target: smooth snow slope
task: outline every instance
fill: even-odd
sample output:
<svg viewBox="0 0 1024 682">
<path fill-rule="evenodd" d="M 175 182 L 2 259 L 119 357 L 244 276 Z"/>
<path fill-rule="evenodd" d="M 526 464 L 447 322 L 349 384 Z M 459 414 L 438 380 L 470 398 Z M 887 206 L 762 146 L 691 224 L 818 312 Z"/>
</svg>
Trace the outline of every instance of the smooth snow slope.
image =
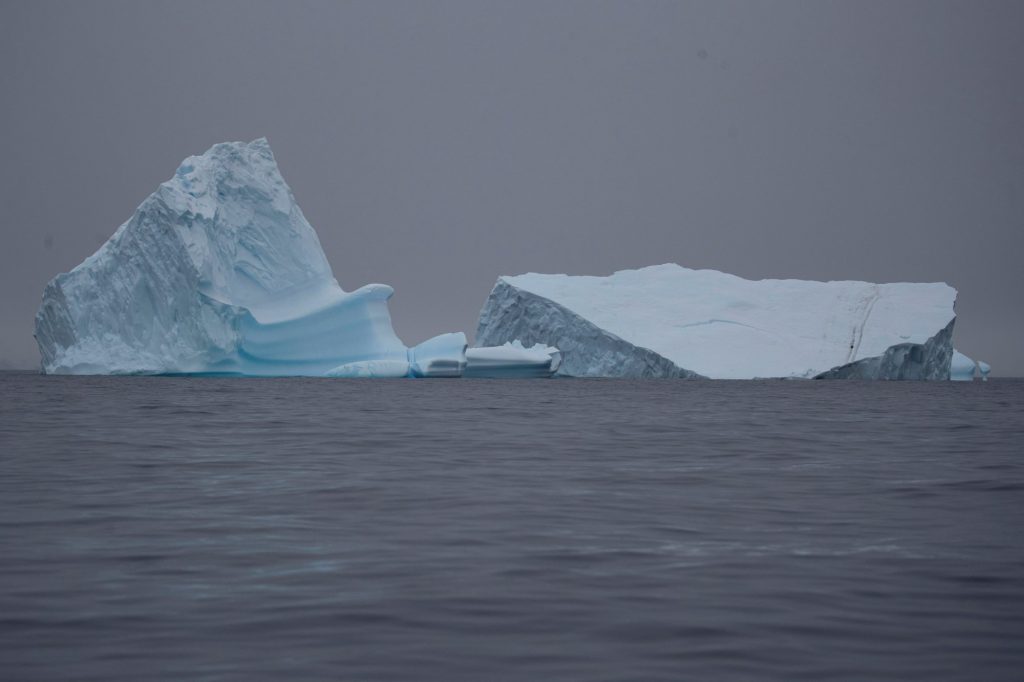
<svg viewBox="0 0 1024 682">
<path fill-rule="evenodd" d="M 184 161 L 171 179 L 161 185 L 96 253 L 68 273 L 59 275 L 47 285 L 36 321 L 36 336 L 45 373 L 230 373 L 260 375 L 322 375 L 344 364 L 371 361 L 408 362 L 412 354 L 393 332 L 387 302 L 394 290 L 384 284 L 371 284 L 346 294 L 336 282 L 316 235 L 281 176 L 266 138 L 249 143 L 222 143 Z M 460 334 L 434 340 L 430 347 L 446 356 L 463 353 L 466 338 Z M 430 367 L 426 353 L 420 353 L 419 366 Z"/>
<path fill-rule="evenodd" d="M 563 355 L 560 373 L 578 376 L 695 376 L 730 379 L 827 376 L 841 378 L 948 378 L 956 291 L 945 284 L 875 284 L 855 281 L 749 280 L 712 270 L 693 270 L 672 264 L 616 272 L 608 277 L 529 274 L 500 278 L 482 310 L 477 335 L 478 345 L 496 345 L 512 339 L 557 346 Z"/>
</svg>

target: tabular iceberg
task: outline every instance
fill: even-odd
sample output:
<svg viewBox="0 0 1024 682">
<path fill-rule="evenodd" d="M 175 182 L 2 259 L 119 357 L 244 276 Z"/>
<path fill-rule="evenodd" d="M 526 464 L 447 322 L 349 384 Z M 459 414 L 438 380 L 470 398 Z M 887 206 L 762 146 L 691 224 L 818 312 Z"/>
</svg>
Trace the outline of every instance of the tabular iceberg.
<svg viewBox="0 0 1024 682">
<path fill-rule="evenodd" d="M 281 176 L 266 139 L 247 143 L 224 143 L 183 161 L 172 179 L 162 184 L 95 254 L 68 273 L 60 274 L 46 286 L 36 321 L 36 337 L 45 373 L 99 374 L 120 373 L 220 373 L 267 376 L 297 375 L 312 376 L 450 376 L 464 366 L 465 335 L 445 334 L 408 350 L 393 331 L 387 303 L 394 289 L 382 284 L 369 284 L 353 292 L 344 292 L 336 281 L 316 235 Z"/>
<path fill-rule="evenodd" d="M 616 272 L 606 277 L 529 274 L 499 278 L 481 311 L 475 342 L 492 346 L 516 339 L 555 346 L 561 351 L 560 376 L 716 378 L 729 379 L 776 378 L 949 379 L 956 291 L 945 284 L 878 284 L 851 281 L 749 280 L 712 270 L 694 270 L 670 264 Z"/>
</svg>

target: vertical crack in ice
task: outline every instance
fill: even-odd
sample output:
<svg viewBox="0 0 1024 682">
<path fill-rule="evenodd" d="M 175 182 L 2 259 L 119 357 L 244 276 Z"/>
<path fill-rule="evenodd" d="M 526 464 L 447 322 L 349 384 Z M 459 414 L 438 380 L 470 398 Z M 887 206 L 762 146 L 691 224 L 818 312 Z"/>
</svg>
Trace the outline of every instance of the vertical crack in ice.
<svg viewBox="0 0 1024 682">
<path fill-rule="evenodd" d="M 849 354 L 846 360 L 846 364 L 853 362 L 856 358 L 863 339 L 864 331 L 869 318 L 874 307 L 880 297 L 880 293 L 878 285 L 872 283 L 870 294 L 865 298 L 863 303 L 865 310 L 863 317 L 858 325 L 854 327 L 852 334 Z"/>
</svg>

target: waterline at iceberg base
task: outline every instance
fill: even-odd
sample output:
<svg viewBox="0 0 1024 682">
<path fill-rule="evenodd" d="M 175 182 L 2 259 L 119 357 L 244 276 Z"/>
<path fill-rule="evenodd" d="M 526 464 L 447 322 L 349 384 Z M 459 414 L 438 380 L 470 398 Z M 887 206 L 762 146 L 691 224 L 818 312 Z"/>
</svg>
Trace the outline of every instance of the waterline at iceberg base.
<svg viewBox="0 0 1024 682">
<path fill-rule="evenodd" d="M 557 347 L 562 355 L 558 375 L 584 377 L 662 377 L 732 379 L 781 378 L 950 379 L 956 290 L 943 283 L 877 284 L 857 281 L 751 280 L 712 270 L 692 270 L 673 263 L 617 272 L 607 277 L 530 274 L 500 277 L 481 310 L 476 336 L 477 344 L 493 346 L 515 339 Z"/>
<path fill-rule="evenodd" d="M 45 374 L 218 374 L 264 376 L 423 377 L 460 377 L 466 366 L 466 339 L 463 333 L 444 334 L 408 349 L 393 331 L 387 303 L 394 289 L 374 283 L 346 293 L 337 283 L 316 234 L 303 215 L 281 175 L 266 138 L 249 143 L 224 143 L 183 161 L 172 178 L 161 185 L 96 253 L 68 273 L 60 274 L 46 286 L 36 320 L 36 337 Z"/>
</svg>

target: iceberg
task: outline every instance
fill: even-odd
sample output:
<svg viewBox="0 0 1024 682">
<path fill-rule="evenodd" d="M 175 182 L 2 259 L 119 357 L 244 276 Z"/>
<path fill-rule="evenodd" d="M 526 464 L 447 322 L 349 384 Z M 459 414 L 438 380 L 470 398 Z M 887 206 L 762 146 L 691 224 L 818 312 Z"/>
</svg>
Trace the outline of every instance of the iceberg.
<svg viewBox="0 0 1024 682">
<path fill-rule="evenodd" d="M 411 349 L 409 355 L 411 377 L 441 377 L 454 378 L 462 376 L 467 364 L 466 350 L 468 344 L 464 333 L 459 332 L 444 334 L 430 339 Z"/>
<path fill-rule="evenodd" d="M 549 378 L 558 370 L 561 359 L 561 352 L 556 348 L 538 344 L 526 348 L 518 339 L 495 347 L 478 347 L 466 349 L 466 364 L 464 376 L 476 378 Z"/>
<path fill-rule="evenodd" d="M 490 347 L 514 340 L 557 347 L 562 352 L 558 375 L 589 377 L 662 377 L 731 379 L 782 378 L 949 379 L 956 290 L 943 283 L 877 284 L 857 281 L 749 280 L 713 270 L 692 270 L 673 263 L 617 272 L 607 277 L 535 274 L 499 277 L 480 313 L 475 343 Z"/>
<path fill-rule="evenodd" d="M 224 374 L 274 376 L 448 376 L 462 370 L 466 340 L 462 333 L 439 336 L 410 349 L 394 333 L 387 304 L 394 292 L 390 286 L 372 283 L 348 293 L 339 287 L 313 228 L 306 220 L 281 175 L 266 138 L 247 143 L 224 143 L 183 161 L 171 179 L 161 184 L 97 252 L 69 272 L 60 274 L 46 286 L 34 329 L 45 374 Z"/>
<path fill-rule="evenodd" d="M 950 379 L 956 381 L 973 381 L 976 367 L 976 362 L 958 350 L 954 349 L 951 361 L 950 372 Z"/>
<path fill-rule="evenodd" d="M 987 381 L 991 368 L 989 364 L 983 361 L 975 361 L 958 350 L 954 349 L 951 363 L 950 374 L 950 379 L 957 381 L 972 381 L 976 376 L 980 377 L 982 381 Z"/>
</svg>

